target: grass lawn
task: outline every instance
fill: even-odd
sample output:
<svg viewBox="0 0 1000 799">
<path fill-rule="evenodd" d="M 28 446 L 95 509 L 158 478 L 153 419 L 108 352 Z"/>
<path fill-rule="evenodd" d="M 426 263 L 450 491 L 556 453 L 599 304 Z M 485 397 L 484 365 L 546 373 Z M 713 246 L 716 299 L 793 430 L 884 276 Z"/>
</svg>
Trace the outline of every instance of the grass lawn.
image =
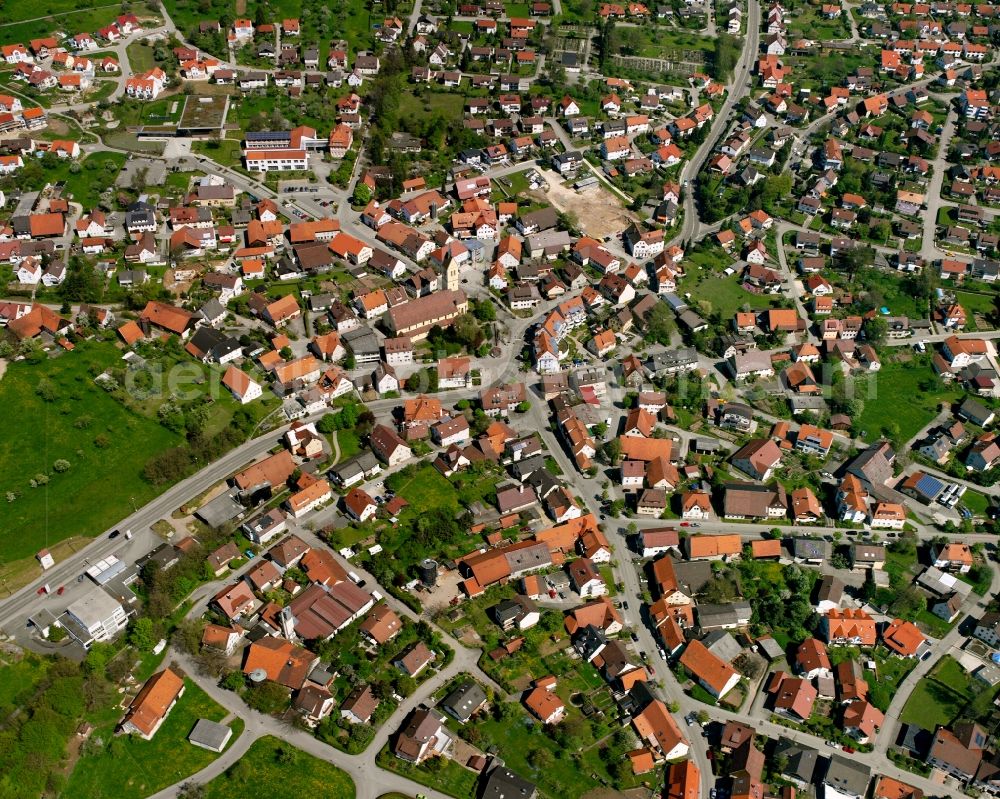
<svg viewBox="0 0 1000 799">
<path fill-rule="evenodd" d="M 127 47 L 127 53 L 133 72 L 137 74 L 153 69 L 156 65 L 153 54 L 153 48 L 139 41 L 131 43 Z"/>
<path fill-rule="evenodd" d="M 989 498 L 983 494 L 969 489 L 962 495 L 961 502 L 974 514 L 982 515 L 985 514 L 990 504 Z"/>
<path fill-rule="evenodd" d="M 66 192 L 72 195 L 73 200 L 79 203 L 87 210 L 99 204 L 101 192 L 112 185 L 126 158 L 125 154 L 114 152 L 98 152 L 89 155 L 81 163 L 81 170 L 76 173 L 68 172 L 66 179 Z"/>
<path fill-rule="evenodd" d="M 900 720 L 905 723 L 912 723 L 932 732 L 939 725 L 948 725 L 959 713 L 971 697 L 970 679 L 953 658 L 945 655 L 934 667 L 929 674 L 917 684 L 903 710 Z"/>
<path fill-rule="evenodd" d="M 447 758 L 435 758 L 428 764 L 418 766 L 395 757 L 387 746 L 377 755 L 377 763 L 382 767 L 406 777 L 414 781 L 460 799 L 474 796 L 478 775 Z M 208 799 L 216 799 L 215 794 L 210 794 Z M 218 799 L 225 799 L 221 795 Z"/>
<path fill-rule="evenodd" d="M 336 434 L 340 452 L 340 458 L 338 462 L 343 462 L 359 454 L 361 450 L 361 445 L 360 440 L 357 434 L 354 430 L 339 430 Z"/>
<path fill-rule="evenodd" d="M 846 16 L 847 12 L 842 12 L 840 18 L 830 20 L 821 16 L 813 6 L 805 5 L 798 10 L 789 26 L 789 30 L 798 34 L 821 40 L 829 40 L 842 39 L 849 35 L 850 29 Z"/>
<path fill-rule="evenodd" d="M 418 514 L 431 509 L 443 506 L 454 506 L 456 502 L 456 496 L 453 487 L 429 462 L 421 465 L 408 478 L 393 487 L 396 493 L 407 501 Z"/>
<path fill-rule="evenodd" d="M 867 671 L 863 677 L 868 681 L 869 687 L 870 699 L 875 706 L 883 711 L 887 709 L 901 682 L 916 665 L 915 661 L 892 656 L 887 657 L 885 652 L 880 649 L 876 654 L 876 660 L 878 669 L 877 676 Z"/>
<path fill-rule="evenodd" d="M 0 382 L 0 408 L 17 409 L 21 419 L 35 420 L 30 424 L 10 424 L 0 440 L 0 493 L 14 492 L 19 498 L 5 505 L 0 546 L 0 563 L 31 557 L 43 547 L 74 535 L 94 536 L 131 512 L 132 500 L 139 507 L 157 495 L 158 490 L 143 480 L 140 472 L 148 458 L 180 442 L 180 437 L 155 422 L 130 412 L 92 381 L 94 376 L 119 360 L 120 353 L 113 345 L 103 342 L 82 342 L 75 351 L 37 364 L 13 362 Z M 39 472 L 52 475 L 46 486 L 32 489 L 29 482 Z M 67 459 L 72 467 L 62 474 L 52 474 L 56 459 Z M 40 397 L 39 388 L 43 388 L 50 401 Z"/>
<path fill-rule="evenodd" d="M 183 395 L 190 399 L 199 399 L 210 408 L 206 424 L 206 433 L 211 434 L 220 432 L 230 424 L 236 411 L 242 410 L 251 414 L 255 422 L 259 422 L 280 404 L 280 400 L 269 393 L 259 400 L 243 406 L 220 384 L 226 368 L 215 366 L 200 368 L 191 368 L 191 362 L 184 356 L 164 351 L 152 350 L 141 354 L 148 362 L 157 364 L 165 375 L 172 375 L 175 368 L 188 371 L 177 375 L 176 380 L 169 381 L 162 387 L 155 385 L 148 397 L 131 399 L 130 407 L 148 418 L 156 418 L 160 408 L 171 394 Z"/>
<path fill-rule="evenodd" d="M 541 726 L 524 713 L 513 721 L 500 721 L 493 719 L 480 723 L 479 727 L 484 739 L 503 753 L 504 760 L 512 770 L 537 784 L 542 794 L 553 797 L 574 795 L 579 796 L 599 786 L 589 773 L 583 773 L 579 765 L 567 755 L 551 736 L 544 732 Z M 548 764 L 541 768 L 532 766 L 529 759 L 536 750 L 548 750 L 553 757 L 545 759 Z M 568 712 L 579 712 L 574 709 Z"/>
<path fill-rule="evenodd" d="M 26 698 L 32 697 L 36 686 L 45 677 L 49 661 L 30 653 L 20 660 L 0 666 L 0 711 L 6 719 Z"/>
<path fill-rule="evenodd" d="M 500 197 L 513 200 L 529 191 L 529 185 L 524 173 L 525 170 L 512 173 L 508 175 L 504 176 L 504 182 L 510 182 L 508 186 L 495 181 L 497 184 Z"/>
<path fill-rule="evenodd" d="M 855 384 L 858 395 L 865 403 L 859 422 L 867 440 L 873 440 L 884 433 L 890 431 L 903 442 L 909 440 L 938 413 L 940 404 L 949 403 L 961 396 L 961 389 L 946 386 L 936 377 L 929 365 L 916 361 L 908 363 L 884 363 L 880 371 Z M 899 402 L 900 397 L 908 398 L 906 402 Z"/>
<path fill-rule="evenodd" d="M 399 99 L 399 112 L 400 118 L 416 118 L 429 117 L 439 114 L 448 119 L 462 117 L 465 99 L 463 94 L 459 93 L 429 91 L 419 97 L 410 92 L 401 93 Z"/>
<path fill-rule="evenodd" d="M 186 679 L 186 690 L 152 739 L 147 741 L 135 736 L 112 737 L 113 723 L 106 729 L 99 728 L 95 733 L 111 743 L 99 754 L 81 756 L 68 780 L 64 795 L 87 797 L 91 799 L 141 799 L 201 770 L 216 758 L 217 754 L 190 744 L 186 739 L 197 721 L 202 718 L 221 722 L 227 712 L 192 682 Z"/>
<path fill-rule="evenodd" d="M 255 741 L 241 759 L 223 774 L 209 782 L 206 787 L 206 799 L 243 799 L 248 796 L 265 795 L 272 799 L 300 799 L 304 797 L 333 797 L 337 799 L 350 799 L 355 796 L 355 787 L 349 775 L 329 763 L 307 754 L 274 737 L 268 736 Z"/>
<path fill-rule="evenodd" d="M 962 291 L 955 292 L 957 302 L 964 308 L 968 316 L 971 329 L 976 330 L 979 326 L 975 324 L 974 315 L 979 315 L 987 319 L 992 326 L 997 316 L 997 294 Z"/>
<path fill-rule="evenodd" d="M 691 304 L 703 314 L 718 313 L 723 320 L 728 320 L 745 305 L 756 311 L 770 308 L 773 301 L 777 302 L 778 296 L 752 294 L 744 290 L 740 284 L 738 276 L 711 275 L 696 283 L 686 280 L 678 288 L 678 292 L 691 292 Z"/>
<path fill-rule="evenodd" d="M 525 18 L 529 16 L 530 12 L 530 5 L 527 3 L 519 3 L 505 2 L 505 9 L 508 17 L 515 17 Z"/>
<path fill-rule="evenodd" d="M 619 28 L 614 31 L 613 47 L 616 52 L 626 55 L 678 60 L 687 59 L 700 52 L 704 56 L 714 51 L 714 39 L 705 36 L 701 36 L 694 32 L 668 28 L 664 26 L 641 26 L 636 28 Z"/>
<path fill-rule="evenodd" d="M 924 609 L 919 612 L 916 617 L 915 622 L 922 631 L 935 638 L 939 639 L 944 637 L 950 631 L 954 624 L 946 621 L 928 610 Z"/>
<path fill-rule="evenodd" d="M 242 149 L 239 141 L 232 139 L 222 139 L 217 141 L 213 140 L 198 140 L 193 142 L 192 149 L 195 153 L 203 155 L 224 166 L 242 166 Z"/>
<path fill-rule="evenodd" d="M 109 97 L 114 91 L 117 86 L 117 81 L 113 80 L 97 80 L 86 95 L 89 102 L 96 102 Z"/>
</svg>

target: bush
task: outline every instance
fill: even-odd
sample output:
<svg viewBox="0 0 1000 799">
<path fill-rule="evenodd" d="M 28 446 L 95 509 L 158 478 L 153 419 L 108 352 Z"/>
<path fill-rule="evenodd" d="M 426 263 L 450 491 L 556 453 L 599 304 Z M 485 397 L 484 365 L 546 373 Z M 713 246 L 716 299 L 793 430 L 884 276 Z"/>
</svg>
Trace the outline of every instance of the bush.
<svg viewBox="0 0 1000 799">
<path fill-rule="evenodd" d="M 279 713 L 287 708 L 290 700 L 289 690 L 278 684 L 270 681 L 265 682 L 253 685 L 247 693 L 245 698 L 247 703 L 250 707 L 263 713 L 272 714 Z"/>
</svg>

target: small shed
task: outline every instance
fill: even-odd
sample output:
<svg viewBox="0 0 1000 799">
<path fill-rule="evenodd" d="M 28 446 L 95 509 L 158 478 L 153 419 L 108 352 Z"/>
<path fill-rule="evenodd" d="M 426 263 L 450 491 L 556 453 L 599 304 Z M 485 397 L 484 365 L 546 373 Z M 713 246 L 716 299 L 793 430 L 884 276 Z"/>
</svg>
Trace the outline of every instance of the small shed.
<svg viewBox="0 0 1000 799">
<path fill-rule="evenodd" d="M 189 742 L 196 746 L 215 752 L 221 753 L 232 736 L 232 731 L 228 726 L 206 719 L 199 719 L 192 730 L 188 737 Z"/>
</svg>

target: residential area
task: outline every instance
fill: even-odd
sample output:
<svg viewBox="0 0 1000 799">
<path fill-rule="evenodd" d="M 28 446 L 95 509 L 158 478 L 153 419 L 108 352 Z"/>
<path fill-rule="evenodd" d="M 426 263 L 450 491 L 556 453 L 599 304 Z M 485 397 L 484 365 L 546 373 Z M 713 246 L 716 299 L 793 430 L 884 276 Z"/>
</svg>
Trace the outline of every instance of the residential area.
<svg viewBox="0 0 1000 799">
<path fill-rule="evenodd" d="M 283 796 L 700 799 L 913 799 L 1000 794 L 999 356 L 998 7 L 955 3 L 627 3 L 411 0 L 335 6 L 214 0 L 79 8 L 58 2 L 42 10 L 8 2 L 0 29 L 0 403 L 17 415 L 0 444 L 0 734 L 0 793 L 17 797 L 230 798 L 255 790 Z"/>
</svg>

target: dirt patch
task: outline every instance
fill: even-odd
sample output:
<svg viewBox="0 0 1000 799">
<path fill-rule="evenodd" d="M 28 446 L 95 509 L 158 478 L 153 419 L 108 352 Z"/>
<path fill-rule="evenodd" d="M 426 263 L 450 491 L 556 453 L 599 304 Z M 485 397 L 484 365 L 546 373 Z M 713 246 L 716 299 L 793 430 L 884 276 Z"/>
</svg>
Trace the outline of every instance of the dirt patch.
<svg viewBox="0 0 1000 799">
<path fill-rule="evenodd" d="M 7 369 L 8 365 L 8 360 L 0 358 L 0 379 L 2 379 Z"/>
<path fill-rule="evenodd" d="M 567 638 L 556 641 L 546 640 L 539 647 L 539 654 L 544 657 L 565 649 L 570 646 L 570 640 Z"/>
<path fill-rule="evenodd" d="M 462 766 L 467 767 L 470 760 L 474 757 L 483 756 L 483 752 L 457 736 L 455 736 L 451 757 L 453 761 Z"/>
<path fill-rule="evenodd" d="M 533 679 L 530 674 L 521 674 L 516 678 L 509 681 L 514 691 L 512 692 L 516 693 L 524 691 L 531 685 Z"/>
<path fill-rule="evenodd" d="M 70 131 L 70 126 L 65 121 L 52 117 L 48 117 L 48 130 L 57 135 L 67 135 Z"/>
<path fill-rule="evenodd" d="M 600 240 L 608 236 L 613 236 L 628 228 L 637 218 L 623 207 L 619 198 L 599 183 L 580 192 L 563 185 L 559 176 L 552 171 L 545 171 L 544 175 L 549 187 L 546 191 L 535 192 L 546 198 L 557 210 L 574 214 L 583 233 Z"/>
<path fill-rule="evenodd" d="M 246 12 L 247 4 L 246 0 L 236 0 L 235 8 L 235 12 L 237 17 L 241 17 L 245 16 Z"/>
<path fill-rule="evenodd" d="M 482 646 L 482 639 L 472 626 L 470 625 L 463 628 L 458 639 L 462 643 L 468 647 L 476 648 Z"/>
<path fill-rule="evenodd" d="M 424 608 L 431 614 L 446 611 L 452 607 L 450 603 L 454 598 L 463 596 L 460 587 L 462 580 L 461 573 L 456 569 L 443 571 L 439 573 L 437 584 L 431 590 L 422 592 L 420 596 Z"/>
</svg>

